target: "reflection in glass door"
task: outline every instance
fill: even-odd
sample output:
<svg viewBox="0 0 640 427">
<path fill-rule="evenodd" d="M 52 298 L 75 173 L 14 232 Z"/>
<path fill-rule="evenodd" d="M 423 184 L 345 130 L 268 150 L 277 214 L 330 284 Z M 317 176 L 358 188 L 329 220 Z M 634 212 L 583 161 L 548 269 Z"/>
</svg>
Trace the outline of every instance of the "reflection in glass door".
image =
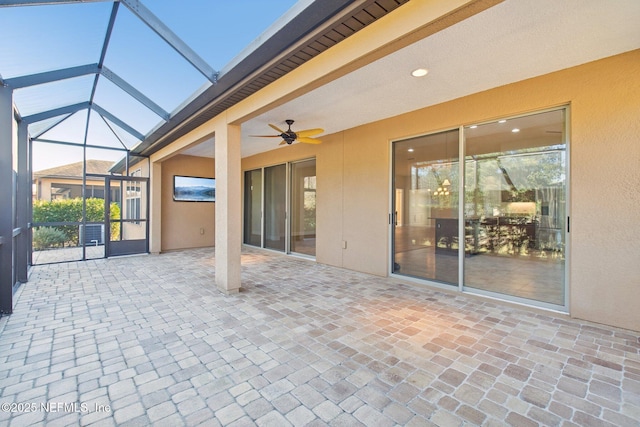
<svg viewBox="0 0 640 427">
<path fill-rule="evenodd" d="M 244 243 L 256 246 L 262 246 L 262 169 L 245 171 L 244 192 Z"/>
<path fill-rule="evenodd" d="M 302 254 L 311 256 L 315 256 L 316 242 L 316 161 L 313 159 L 305 161 L 293 163 L 291 167 L 291 222 L 290 245 L 290 252 Z"/>
<path fill-rule="evenodd" d="M 565 304 L 565 256 L 566 176 L 565 109 L 542 113 L 465 128 L 466 175 L 465 204 L 466 225 L 470 243 L 464 267 L 466 287 L 562 306 Z"/>
<path fill-rule="evenodd" d="M 453 130 L 436 134 L 414 138 L 394 143 L 393 150 L 394 213 L 393 218 L 393 273 L 421 278 L 458 286 L 458 239 L 459 171 L 458 162 L 459 130 Z"/>
<path fill-rule="evenodd" d="M 286 251 L 286 196 L 287 192 L 286 183 L 286 164 L 264 168 L 264 195 L 265 199 L 264 204 L 264 247 L 280 251 Z"/>
<path fill-rule="evenodd" d="M 244 243 L 251 245 L 288 253 L 294 253 L 314 257 L 316 253 L 316 159 L 306 160 L 246 171 L 244 175 Z"/>
<path fill-rule="evenodd" d="M 460 182 L 459 130 L 418 137 L 393 143 L 393 240 L 392 269 L 393 273 L 459 286 L 464 290 L 495 296 L 501 295 L 516 301 L 536 301 L 538 305 L 554 308 L 566 308 L 565 263 L 566 257 L 567 181 L 566 109 L 551 111 L 462 128 L 464 143 L 464 182 Z M 459 214 L 464 214 L 464 226 L 459 226 Z M 464 195 L 459 197 L 458 189 L 464 185 Z M 458 259 L 465 260 L 460 271 Z"/>
</svg>

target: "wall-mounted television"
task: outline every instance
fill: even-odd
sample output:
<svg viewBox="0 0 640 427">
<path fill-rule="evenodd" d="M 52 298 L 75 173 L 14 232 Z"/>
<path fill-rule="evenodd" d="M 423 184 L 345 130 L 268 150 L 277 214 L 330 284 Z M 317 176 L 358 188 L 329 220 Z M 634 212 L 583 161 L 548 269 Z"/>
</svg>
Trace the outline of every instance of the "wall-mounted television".
<svg viewBox="0 0 640 427">
<path fill-rule="evenodd" d="M 194 177 L 174 175 L 173 186 L 173 201 L 198 202 L 215 202 L 215 178 Z"/>
</svg>

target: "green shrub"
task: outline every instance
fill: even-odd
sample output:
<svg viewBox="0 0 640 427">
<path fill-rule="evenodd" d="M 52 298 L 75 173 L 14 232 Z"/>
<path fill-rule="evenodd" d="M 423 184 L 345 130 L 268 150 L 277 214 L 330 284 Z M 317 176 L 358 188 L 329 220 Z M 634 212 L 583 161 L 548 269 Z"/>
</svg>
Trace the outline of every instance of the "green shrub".
<svg viewBox="0 0 640 427">
<path fill-rule="evenodd" d="M 50 201 L 36 200 L 33 205 L 33 222 L 38 223 L 63 222 L 82 222 L 83 198 L 76 198 L 74 199 L 62 199 Z M 104 209 L 105 199 L 93 198 L 86 198 L 86 222 L 104 222 L 105 214 Z M 79 225 L 70 225 L 68 226 L 59 226 L 55 229 L 65 234 L 64 242 L 76 247 L 79 243 Z M 112 221 L 120 218 L 120 206 L 116 203 L 112 203 L 110 207 Z M 120 228 L 120 224 L 112 224 L 110 231 L 112 238 L 119 235 Z M 35 244 L 35 229 L 34 231 L 34 246 Z"/>
<path fill-rule="evenodd" d="M 112 241 L 116 241 L 120 240 L 120 222 L 116 223 L 111 223 L 111 228 L 110 233 Z M 119 205 L 113 202 L 110 206 L 110 214 L 111 220 L 115 220 L 120 219 L 121 214 Z"/>
<path fill-rule="evenodd" d="M 66 234 L 62 230 L 52 227 L 38 227 L 33 230 L 33 246 L 34 250 L 40 250 L 63 246 L 67 238 Z"/>
</svg>

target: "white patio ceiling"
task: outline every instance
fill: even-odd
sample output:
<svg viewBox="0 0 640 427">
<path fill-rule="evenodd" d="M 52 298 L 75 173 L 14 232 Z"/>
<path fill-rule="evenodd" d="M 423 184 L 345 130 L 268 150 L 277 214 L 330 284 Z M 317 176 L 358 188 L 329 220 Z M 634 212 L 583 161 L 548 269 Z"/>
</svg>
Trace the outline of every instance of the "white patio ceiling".
<svg viewBox="0 0 640 427">
<path fill-rule="evenodd" d="M 278 148 L 279 140 L 254 138 L 249 135 L 269 133 L 268 122 L 285 126 L 284 119 L 295 119 L 294 129 L 321 127 L 329 134 L 510 83 L 640 48 L 640 2 L 636 0 L 535 0 L 507 0 L 470 18 L 275 108 L 244 123 L 242 127 L 242 143 L 243 157 Z M 161 30 L 174 46 L 169 55 L 185 63 L 174 81 L 188 80 L 187 89 L 179 99 L 164 99 L 161 90 L 144 90 L 145 82 L 128 82 L 126 70 L 113 67 L 93 50 L 94 61 L 71 62 L 66 72 L 79 74 L 62 98 L 43 97 L 42 85 L 21 89 L 17 95 L 22 115 L 36 117 L 40 111 L 50 111 L 59 106 L 74 106 L 79 109 L 88 102 L 94 103 L 94 121 L 104 128 L 109 128 L 117 136 L 104 145 L 131 148 L 161 120 L 181 106 L 198 87 L 210 86 L 216 74 L 169 30 Z M 117 3 L 124 3 L 128 15 L 134 16 L 134 0 L 108 1 L 17 1 L 1 0 L 0 5 L 72 3 L 61 7 L 85 7 L 94 9 L 108 17 Z M 73 113 L 62 112 L 40 121 L 32 133 L 38 134 L 63 119 L 71 124 Z M 87 34 L 95 39 L 93 45 L 103 49 L 104 33 L 112 25 L 106 20 Z M 213 139 L 184 152 L 193 155 L 213 157 Z M 143 11 L 136 25 L 161 25 L 153 15 Z M 117 117 L 113 110 L 127 102 L 135 113 L 125 118 Z M 15 84 L 22 75 L 4 67 L 0 78 Z M 422 79 L 411 77 L 410 72 L 418 67 L 427 67 L 430 73 Z M 299 11 L 312 4 L 314 0 L 303 0 L 293 8 Z M 71 66 L 79 63 L 92 70 L 80 70 Z M 13 41 L 10 37 L 4 37 L 5 47 Z M 52 70 L 31 70 L 31 78 L 39 72 Z M 281 26 L 294 14 L 291 10 Z M 82 100 L 79 93 L 92 95 Z M 15 57 L 3 63 L 13 65 Z M 102 76 L 98 85 L 95 79 L 97 75 Z M 87 19 L 87 27 L 96 27 Z M 57 83 L 64 86 L 68 80 Z"/>
<path fill-rule="evenodd" d="M 284 119 L 296 119 L 295 129 L 322 127 L 329 134 L 514 82 L 640 48 L 640 0 L 539 0 L 533 1 L 507 0 L 502 3 L 321 87 L 246 122 L 242 127 L 242 154 L 247 156 L 277 148 L 280 140 L 255 138 L 249 135 L 269 133 L 268 122 L 285 126 Z M 213 141 L 208 141 L 186 152 L 193 155 L 213 157 Z M 427 67 L 430 73 L 424 78 L 411 77 L 410 72 L 417 67 Z"/>
</svg>

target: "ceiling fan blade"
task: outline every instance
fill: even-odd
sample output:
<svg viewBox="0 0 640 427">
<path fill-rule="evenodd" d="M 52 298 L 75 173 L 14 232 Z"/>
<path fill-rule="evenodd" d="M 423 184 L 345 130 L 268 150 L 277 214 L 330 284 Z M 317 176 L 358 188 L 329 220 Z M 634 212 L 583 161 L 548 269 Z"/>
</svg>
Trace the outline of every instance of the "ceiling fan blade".
<svg viewBox="0 0 640 427">
<path fill-rule="evenodd" d="M 280 133 L 280 134 L 285 133 L 284 131 L 280 129 L 276 126 L 272 124 L 268 124 L 270 127 Z"/>
<path fill-rule="evenodd" d="M 322 141 L 316 138 L 306 137 L 298 137 L 297 140 L 298 141 L 302 143 L 313 144 L 320 144 L 321 142 Z"/>
<path fill-rule="evenodd" d="M 308 129 L 297 132 L 296 133 L 298 137 L 308 137 L 319 134 L 324 132 L 324 129 L 320 128 L 316 128 L 312 129 Z"/>
<path fill-rule="evenodd" d="M 281 136 L 279 135 L 250 135 L 250 137 L 259 137 L 276 138 L 281 138 Z"/>
<path fill-rule="evenodd" d="M 284 140 L 282 140 L 279 145 L 284 145 L 288 143 Z"/>
</svg>

